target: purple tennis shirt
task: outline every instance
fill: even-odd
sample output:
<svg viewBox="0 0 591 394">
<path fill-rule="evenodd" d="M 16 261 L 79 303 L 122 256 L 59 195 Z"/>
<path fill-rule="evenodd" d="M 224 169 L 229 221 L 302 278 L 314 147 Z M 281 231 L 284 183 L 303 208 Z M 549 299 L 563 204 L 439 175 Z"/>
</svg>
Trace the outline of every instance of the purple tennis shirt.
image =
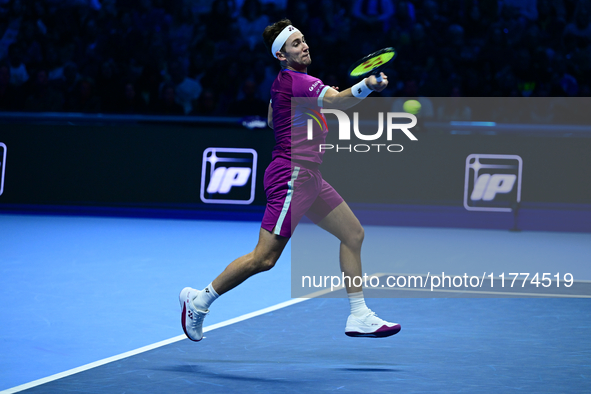
<svg viewBox="0 0 591 394">
<path fill-rule="evenodd" d="M 325 143 L 327 131 L 325 116 L 320 113 L 323 97 L 329 87 L 323 84 L 321 80 L 305 73 L 284 69 L 279 72 L 271 88 L 271 103 L 273 111 L 273 124 L 276 143 L 273 153 L 273 158 L 280 157 L 290 160 L 306 161 L 321 164 L 323 152 L 319 152 L 319 145 Z M 308 119 L 312 119 L 313 139 L 308 140 Z M 307 99 L 298 101 L 294 106 L 294 110 L 292 114 L 292 101 L 294 97 Z"/>
</svg>

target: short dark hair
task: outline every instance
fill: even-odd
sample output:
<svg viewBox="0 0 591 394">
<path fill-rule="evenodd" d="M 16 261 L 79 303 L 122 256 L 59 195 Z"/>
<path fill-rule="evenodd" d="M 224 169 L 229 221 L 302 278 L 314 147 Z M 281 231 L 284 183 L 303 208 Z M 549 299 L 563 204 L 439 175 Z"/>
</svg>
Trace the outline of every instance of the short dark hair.
<svg viewBox="0 0 591 394">
<path fill-rule="evenodd" d="M 264 42 L 269 51 L 272 51 L 272 46 L 274 41 L 281 32 L 288 26 L 292 24 L 289 19 L 283 19 L 271 25 L 266 27 L 262 35 L 263 35 Z M 280 50 L 284 51 L 285 43 Z"/>
</svg>

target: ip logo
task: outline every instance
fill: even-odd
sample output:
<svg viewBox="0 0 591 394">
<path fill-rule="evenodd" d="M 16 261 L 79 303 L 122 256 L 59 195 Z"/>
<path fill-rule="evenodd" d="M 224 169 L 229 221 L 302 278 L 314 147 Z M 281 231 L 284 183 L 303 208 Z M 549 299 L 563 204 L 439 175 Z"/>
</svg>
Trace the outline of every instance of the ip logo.
<svg viewBox="0 0 591 394">
<path fill-rule="evenodd" d="M 470 154 L 466 160 L 464 200 L 464 206 L 467 210 L 476 211 L 487 211 L 510 212 L 513 204 L 521 201 L 522 161 L 520 156 L 514 155 Z"/>
<path fill-rule="evenodd" d="M 254 149 L 229 148 L 207 148 L 203 154 L 203 158 L 201 184 L 200 195 L 203 202 L 207 203 L 230 204 L 251 204 L 255 197 L 257 153 Z"/>
<path fill-rule="evenodd" d="M 6 153 L 7 149 L 5 144 L 0 142 L 0 195 L 2 195 L 4 188 L 4 178 L 5 174 L 6 158 Z"/>
</svg>

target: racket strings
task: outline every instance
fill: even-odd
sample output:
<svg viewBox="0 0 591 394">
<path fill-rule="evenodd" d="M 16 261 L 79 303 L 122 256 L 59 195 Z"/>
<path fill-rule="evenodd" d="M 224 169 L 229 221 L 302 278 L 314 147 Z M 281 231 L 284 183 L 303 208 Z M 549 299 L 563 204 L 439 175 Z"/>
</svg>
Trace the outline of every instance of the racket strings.
<svg viewBox="0 0 591 394">
<path fill-rule="evenodd" d="M 395 55 L 394 51 L 379 54 L 368 59 L 363 62 L 354 68 L 349 74 L 354 77 L 363 75 L 389 62 Z"/>
</svg>

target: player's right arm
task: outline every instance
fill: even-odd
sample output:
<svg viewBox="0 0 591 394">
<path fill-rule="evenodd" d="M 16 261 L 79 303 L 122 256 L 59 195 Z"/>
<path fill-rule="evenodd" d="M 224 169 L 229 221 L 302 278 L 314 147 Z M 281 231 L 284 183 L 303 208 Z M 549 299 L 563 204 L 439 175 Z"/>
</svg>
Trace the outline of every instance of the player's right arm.
<svg viewBox="0 0 591 394">
<path fill-rule="evenodd" d="M 361 102 L 362 98 L 359 98 L 354 95 L 352 90 L 356 85 L 345 90 L 340 92 L 332 88 L 328 88 L 323 97 L 323 108 L 331 109 L 347 109 Z M 379 83 L 374 75 L 365 78 L 365 85 L 373 91 L 380 92 L 386 88 L 388 84 L 388 77 L 383 73 L 381 73 L 383 80 Z"/>
<path fill-rule="evenodd" d="M 269 103 L 268 112 L 268 116 L 267 121 L 268 125 L 272 130 L 273 128 L 273 112 L 272 105 L 273 104 Z"/>
</svg>

